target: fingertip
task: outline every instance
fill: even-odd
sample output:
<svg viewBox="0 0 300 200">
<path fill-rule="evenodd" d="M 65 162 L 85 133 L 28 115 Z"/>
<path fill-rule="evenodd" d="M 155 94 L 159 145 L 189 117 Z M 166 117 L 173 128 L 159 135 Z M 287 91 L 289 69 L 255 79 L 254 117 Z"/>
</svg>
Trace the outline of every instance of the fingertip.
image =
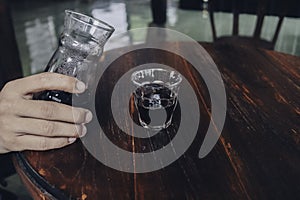
<svg viewBox="0 0 300 200">
<path fill-rule="evenodd" d="M 88 123 L 92 120 L 93 116 L 91 111 L 88 110 L 86 113 L 85 120 L 86 123 Z"/>
<path fill-rule="evenodd" d="M 87 129 L 85 125 L 82 126 L 82 131 L 80 135 L 80 137 L 84 137 L 87 133 Z"/>
<path fill-rule="evenodd" d="M 86 86 L 83 82 L 78 80 L 76 83 L 76 90 L 81 93 L 85 91 L 86 87 Z"/>
<path fill-rule="evenodd" d="M 77 138 L 68 138 L 68 143 L 70 144 L 75 142 Z"/>
</svg>

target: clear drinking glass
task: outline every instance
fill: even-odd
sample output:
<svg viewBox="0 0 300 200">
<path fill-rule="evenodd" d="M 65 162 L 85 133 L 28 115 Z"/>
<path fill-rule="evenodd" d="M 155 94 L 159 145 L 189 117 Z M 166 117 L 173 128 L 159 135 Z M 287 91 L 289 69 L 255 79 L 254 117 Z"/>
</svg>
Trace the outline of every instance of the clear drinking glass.
<svg viewBox="0 0 300 200">
<path fill-rule="evenodd" d="M 180 84 L 182 80 L 181 75 L 177 72 L 172 70 L 168 70 L 160 68 L 155 68 L 151 69 L 146 69 L 134 72 L 131 77 L 132 81 L 136 87 L 136 89 L 133 94 L 134 94 L 134 100 L 136 108 L 138 112 L 139 122 L 144 128 L 148 128 L 154 130 L 158 130 L 166 128 L 171 124 L 174 111 L 176 107 L 177 103 L 177 98 Z"/>
<path fill-rule="evenodd" d="M 102 55 L 103 49 L 106 42 L 114 31 L 113 27 L 106 23 L 97 19 L 72 11 L 66 9 L 65 14 L 64 29 L 60 37 L 58 47 L 54 54 L 47 65 L 45 71 L 58 73 L 74 77 L 84 82 L 88 86 L 89 82 L 93 79 L 94 71 L 96 70 L 92 63 Z M 34 95 L 34 99 L 52 101 L 72 105 L 72 94 L 61 91 L 44 91 Z"/>
</svg>

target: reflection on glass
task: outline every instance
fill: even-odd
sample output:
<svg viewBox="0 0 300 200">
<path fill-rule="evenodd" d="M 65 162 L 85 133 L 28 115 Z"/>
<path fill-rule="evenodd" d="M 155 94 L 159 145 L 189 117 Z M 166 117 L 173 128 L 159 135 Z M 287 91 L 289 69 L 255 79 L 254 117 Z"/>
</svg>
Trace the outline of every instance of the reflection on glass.
<svg viewBox="0 0 300 200">
<path fill-rule="evenodd" d="M 96 66 L 92 66 L 95 62 L 102 54 L 105 43 L 114 31 L 114 28 L 104 22 L 82 14 L 68 10 L 66 10 L 65 15 L 64 30 L 60 37 L 59 46 L 50 60 L 45 71 L 58 73 L 74 77 L 84 82 L 88 88 L 89 82 L 96 78 L 94 76 L 95 74 Z M 45 91 L 34 95 L 34 99 L 53 101 L 71 105 L 72 101 L 72 95 L 69 93 L 61 91 Z"/>
<path fill-rule="evenodd" d="M 146 69 L 134 72 L 131 77 L 132 82 L 137 88 L 134 92 L 134 99 L 139 118 L 139 121 L 142 127 L 154 130 L 158 130 L 166 128 L 171 124 L 173 115 L 177 104 L 177 97 L 179 89 L 179 84 L 181 83 L 182 79 L 181 75 L 177 72 L 172 70 L 168 70 L 160 68 L 153 68 L 151 69 Z"/>
</svg>

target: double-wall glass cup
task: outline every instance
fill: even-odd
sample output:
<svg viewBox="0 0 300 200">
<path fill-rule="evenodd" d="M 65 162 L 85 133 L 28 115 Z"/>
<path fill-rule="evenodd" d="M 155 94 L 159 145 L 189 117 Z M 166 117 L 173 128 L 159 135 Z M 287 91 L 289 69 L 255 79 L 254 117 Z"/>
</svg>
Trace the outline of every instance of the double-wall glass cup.
<svg viewBox="0 0 300 200">
<path fill-rule="evenodd" d="M 138 113 L 139 122 L 142 127 L 147 128 L 153 130 L 159 130 L 167 128 L 171 124 L 173 115 L 177 104 L 177 98 L 180 84 L 182 80 L 181 75 L 177 72 L 172 70 L 168 70 L 160 68 L 154 68 L 150 69 L 146 69 L 134 72 L 131 77 L 132 82 L 136 86 L 136 90 L 133 92 L 135 105 Z"/>
<path fill-rule="evenodd" d="M 96 67 L 93 63 L 102 55 L 103 49 L 105 44 L 114 31 L 113 27 L 106 23 L 97 19 L 70 10 L 66 10 L 65 13 L 64 29 L 59 39 L 59 44 L 57 49 L 47 65 L 45 71 L 63 74 L 69 76 L 75 77 L 85 83 L 87 87 L 94 78 Z M 35 99 L 42 100 L 53 101 L 70 105 L 72 104 L 72 94 L 66 92 L 53 90 L 36 93 L 33 98 Z"/>
</svg>

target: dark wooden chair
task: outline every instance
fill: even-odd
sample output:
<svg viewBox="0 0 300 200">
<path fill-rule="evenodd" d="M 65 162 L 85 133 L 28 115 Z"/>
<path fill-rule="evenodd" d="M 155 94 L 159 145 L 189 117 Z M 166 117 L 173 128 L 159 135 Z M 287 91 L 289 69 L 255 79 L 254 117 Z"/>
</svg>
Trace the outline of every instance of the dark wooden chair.
<svg viewBox="0 0 300 200">
<path fill-rule="evenodd" d="M 236 0 L 226 1 L 227 5 L 225 7 L 225 12 L 231 11 L 233 14 L 233 22 L 232 35 L 227 35 L 218 37 L 216 30 L 214 16 L 214 12 L 219 11 L 223 11 L 224 7 L 224 1 L 222 5 L 218 5 L 223 2 L 220 0 L 211 0 L 209 3 L 209 13 L 213 39 L 214 43 L 218 43 L 225 44 L 223 43 L 237 44 L 258 47 L 273 50 L 275 46 L 284 18 L 285 5 L 282 5 L 280 12 L 271 14 L 279 17 L 273 37 L 270 41 L 265 39 L 261 38 L 261 33 L 265 16 L 269 14 L 268 8 L 270 8 L 270 0 L 260 0 L 255 3 L 248 1 L 244 0 Z M 239 15 L 242 13 L 254 14 L 257 16 L 255 28 L 252 36 L 244 36 L 239 34 Z M 228 8 L 228 3 L 231 4 L 231 9 Z M 257 8 L 252 8 L 255 6 Z"/>
</svg>

